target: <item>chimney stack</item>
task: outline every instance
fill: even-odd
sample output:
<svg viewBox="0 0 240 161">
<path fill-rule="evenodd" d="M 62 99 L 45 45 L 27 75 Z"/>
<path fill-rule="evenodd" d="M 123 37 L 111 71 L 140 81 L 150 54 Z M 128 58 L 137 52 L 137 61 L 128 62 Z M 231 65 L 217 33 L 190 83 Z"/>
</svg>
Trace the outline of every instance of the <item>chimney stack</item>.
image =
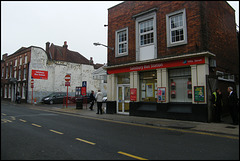
<svg viewBox="0 0 240 161">
<path fill-rule="evenodd" d="M 63 58 L 65 62 L 67 59 L 67 47 L 68 49 L 67 41 L 64 41 L 63 50 Z"/>
<path fill-rule="evenodd" d="M 93 58 L 91 56 L 90 59 L 89 64 L 92 65 L 93 65 Z"/>
<path fill-rule="evenodd" d="M 46 45 L 46 53 L 49 54 L 49 50 L 50 42 L 47 42 Z"/>
<path fill-rule="evenodd" d="M 6 54 L 2 55 L 2 58 L 5 62 L 6 57 L 7 59 L 8 53 L 4 53 Z"/>
</svg>

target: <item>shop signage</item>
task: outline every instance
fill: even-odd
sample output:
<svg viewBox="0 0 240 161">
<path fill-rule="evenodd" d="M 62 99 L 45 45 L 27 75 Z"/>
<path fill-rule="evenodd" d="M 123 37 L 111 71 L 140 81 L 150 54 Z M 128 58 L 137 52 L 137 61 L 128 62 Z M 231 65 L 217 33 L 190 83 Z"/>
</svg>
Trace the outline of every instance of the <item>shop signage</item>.
<svg viewBox="0 0 240 161">
<path fill-rule="evenodd" d="M 194 102 L 204 102 L 205 100 L 204 86 L 194 86 Z"/>
<path fill-rule="evenodd" d="M 47 80 L 48 78 L 48 71 L 34 70 L 32 70 L 32 78 L 37 79 L 42 79 Z"/>
<path fill-rule="evenodd" d="M 130 88 L 130 101 L 136 101 L 137 99 L 137 88 Z"/>
<path fill-rule="evenodd" d="M 107 68 L 107 73 L 109 74 L 122 73 L 136 71 L 153 70 L 153 69 L 164 68 L 186 66 L 198 64 L 204 64 L 205 62 L 205 57 L 199 57 L 197 58 L 193 58 L 177 60 L 165 62 L 157 63 L 153 63 L 142 65 L 131 66 L 118 68 L 108 69 Z"/>
<path fill-rule="evenodd" d="M 166 102 L 166 87 L 158 87 L 157 90 L 157 102 Z"/>
</svg>

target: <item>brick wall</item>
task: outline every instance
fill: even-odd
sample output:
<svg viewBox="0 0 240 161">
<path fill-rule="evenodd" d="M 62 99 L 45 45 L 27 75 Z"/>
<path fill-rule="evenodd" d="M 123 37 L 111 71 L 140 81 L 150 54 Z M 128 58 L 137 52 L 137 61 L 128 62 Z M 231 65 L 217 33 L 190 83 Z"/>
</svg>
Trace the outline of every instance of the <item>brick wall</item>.
<svg viewBox="0 0 240 161">
<path fill-rule="evenodd" d="M 135 20 L 132 16 L 153 8 L 157 8 L 156 16 L 157 38 L 157 58 L 172 56 L 190 53 L 195 53 L 203 51 L 209 51 L 217 55 L 217 65 L 223 68 L 236 71 L 236 65 L 238 66 L 239 62 L 238 61 L 237 46 L 234 11 L 225 1 L 127 1 L 108 9 L 108 46 L 115 47 L 115 31 L 128 27 L 128 56 L 120 57 L 115 58 L 115 52 L 108 50 L 108 66 L 128 63 L 136 61 Z M 187 36 L 188 44 L 174 47 L 167 47 L 166 32 L 166 14 L 186 8 Z M 235 67 L 228 67 L 230 63 Z M 232 56 L 237 58 L 237 60 L 233 59 Z M 226 57 L 228 57 L 226 62 Z"/>
</svg>

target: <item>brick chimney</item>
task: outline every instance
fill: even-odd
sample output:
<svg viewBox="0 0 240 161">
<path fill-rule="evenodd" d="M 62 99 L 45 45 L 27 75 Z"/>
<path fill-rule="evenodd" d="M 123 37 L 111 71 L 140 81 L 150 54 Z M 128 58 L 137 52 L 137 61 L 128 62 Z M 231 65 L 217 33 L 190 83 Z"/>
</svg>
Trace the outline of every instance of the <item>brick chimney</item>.
<svg viewBox="0 0 240 161">
<path fill-rule="evenodd" d="M 91 56 L 90 59 L 89 64 L 92 65 L 93 65 L 93 58 Z"/>
<path fill-rule="evenodd" d="M 46 53 L 49 54 L 49 50 L 50 42 L 46 42 Z"/>
<path fill-rule="evenodd" d="M 2 58 L 5 62 L 6 57 L 7 59 L 8 53 L 6 53 L 2 55 Z"/>
<path fill-rule="evenodd" d="M 67 41 L 64 41 L 63 50 L 63 58 L 65 62 L 67 59 L 67 47 L 68 49 Z"/>
</svg>

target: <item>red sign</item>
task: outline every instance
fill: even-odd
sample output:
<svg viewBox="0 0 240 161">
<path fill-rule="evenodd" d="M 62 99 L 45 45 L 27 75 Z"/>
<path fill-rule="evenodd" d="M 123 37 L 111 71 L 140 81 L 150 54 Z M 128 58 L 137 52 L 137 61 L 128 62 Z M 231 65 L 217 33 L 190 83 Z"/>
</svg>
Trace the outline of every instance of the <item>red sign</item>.
<svg viewBox="0 0 240 161">
<path fill-rule="evenodd" d="M 65 77 L 65 81 L 69 82 L 71 79 L 71 77 L 68 73 Z"/>
<path fill-rule="evenodd" d="M 70 82 L 65 82 L 65 86 L 70 86 Z"/>
<path fill-rule="evenodd" d="M 35 85 L 31 84 L 31 88 L 34 88 L 34 86 Z"/>
<path fill-rule="evenodd" d="M 81 93 L 84 97 L 86 94 L 86 87 L 82 87 L 81 89 Z"/>
<path fill-rule="evenodd" d="M 43 79 L 47 80 L 48 78 L 48 71 L 34 70 L 32 70 L 32 78 L 37 79 Z"/>
<path fill-rule="evenodd" d="M 32 78 L 31 80 L 31 84 L 33 85 L 34 84 L 34 80 Z"/>
<path fill-rule="evenodd" d="M 196 58 L 192 58 L 179 60 L 170 61 L 166 62 L 156 63 L 140 65 L 124 67 L 109 69 L 107 69 L 107 73 L 109 74 L 122 73 L 136 71 L 153 70 L 153 69 L 164 68 L 175 67 L 182 66 L 186 66 L 198 64 L 204 64 L 205 62 L 205 57 L 200 57 Z"/>
<path fill-rule="evenodd" d="M 130 101 L 136 101 L 137 99 L 137 88 L 130 88 Z"/>
</svg>

